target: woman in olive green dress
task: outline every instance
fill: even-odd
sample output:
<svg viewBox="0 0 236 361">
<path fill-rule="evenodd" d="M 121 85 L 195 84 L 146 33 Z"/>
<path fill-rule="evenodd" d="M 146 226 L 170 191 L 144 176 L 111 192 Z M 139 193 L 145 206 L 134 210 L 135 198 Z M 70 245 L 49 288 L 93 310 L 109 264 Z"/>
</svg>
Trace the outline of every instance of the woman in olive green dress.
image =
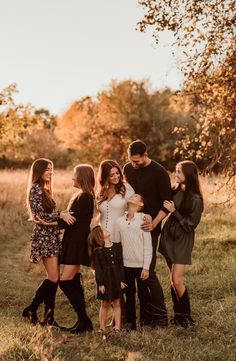
<svg viewBox="0 0 236 361">
<path fill-rule="evenodd" d="M 188 160 L 177 163 L 176 167 L 176 180 L 177 186 L 173 190 L 173 201 L 164 200 L 164 207 L 171 213 L 163 228 L 160 241 L 159 250 L 164 256 L 170 269 L 171 289 L 171 293 L 173 302 L 174 314 L 174 323 L 186 328 L 195 324 L 191 316 L 190 303 L 188 293 L 184 283 L 185 266 L 192 263 L 191 257 L 194 241 L 195 229 L 200 221 L 203 208 L 203 199 L 201 191 L 197 167 L 194 162 Z"/>
</svg>

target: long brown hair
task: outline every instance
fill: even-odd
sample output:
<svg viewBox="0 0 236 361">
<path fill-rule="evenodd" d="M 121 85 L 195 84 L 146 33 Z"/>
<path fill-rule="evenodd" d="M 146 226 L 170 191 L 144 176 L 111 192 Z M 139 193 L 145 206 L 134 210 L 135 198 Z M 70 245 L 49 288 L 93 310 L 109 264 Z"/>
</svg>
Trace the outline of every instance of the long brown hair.
<svg viewBox="0 0 236 361">
<path fill-rule="evenodd" d="M 199 178 L 198 168 L 194 162 L 189 160 L 185 160 L 178 163 L 177 165 L 179 165 L 182 167 L 182 171 L 185 177 L 185 189 L 183 203 L 182 201 L 181 208 L 183 212 L 183 213 L 187 213 L 191 210 L 192 206 L 192 198 L 193 194 L 198 194 L 202 200 L 203 202 L 203 195 L 201 189 Z M 180 185 L 179 185 L 176 190 L 180 188 Z"/>
<path fill-rule="evenodd" d="M 118 170 L 120 177 L 119 183 L 115 185 L 115 189 L 116 193 L 119 193 L 124 197 L 126 190 L 123 179 L 123 175 L 120 167 L 118 163 L 114 160 L 105 160 L 100 163 L 100 164 L 97 176 L 97 186 L 98 190 L 97 193 L 98 201 L 101 202 L 105 200 L 106 200 L 107 196 L 106 191 L 106 187 L 108 184 L 111 168 L 115 168 Z"/>
<path fill-rule="evenodd" d="M 95 184 L 95 178 L 94 171 L 92 166 L 88 164 L 80 164 L 76 166 L 75 166 L 74 170 L 76 178 L 80 185 L 81 189 L 81 190 L 74 195 L 71 199 L 68 206 L 69 210 L 74 200 L 82 193 L 88 193 L 94 198 L 95 198 L 95 194 L 94 190 Z"/>
<path fill-rule="evenodd" d="M 46 212 L 51 213 L 55 207 L 55 203 L 52 197 L 52 184 L 51 180 L 49 181 L 43 181 L 42 177 L 45 171 L 46 171 L 49 164 L 51 165 L 53 170 L 53 162 L 50 160 L 43 158 L 39 158 L 33 162 L 30 171 L 28 180 L 27 195 L 26 201 L 29 214 L 32 216 L 32 214 L 29 202 L 30 188 L 31 190 L 32 185 L 37 184 L 39 184 L 41 188 L 42 192 L 42 204 L 45 211 Z"/>
<path fill-rule="evenodd" d="M 93 258 L 94 249 L 98 247 L 104 247 L 105 244 L 103 231 L 101 227 L 101 226 L 98 225 L 92 229 L 88 237 L 88 251 L 90 259 L 91 265 L 94 269 L 94 256 Z"/>
</svg>

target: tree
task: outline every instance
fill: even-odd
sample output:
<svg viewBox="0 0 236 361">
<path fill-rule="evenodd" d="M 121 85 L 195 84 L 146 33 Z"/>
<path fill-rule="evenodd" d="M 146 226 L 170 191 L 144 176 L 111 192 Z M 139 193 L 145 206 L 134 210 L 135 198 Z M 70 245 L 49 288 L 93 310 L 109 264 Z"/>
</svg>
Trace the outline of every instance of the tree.
<svg viewBox="0 0 236 361">
<path fill-rule="evenodd" d="M 173 163 L 171 159 L 178 135 L 172 133 L 175 126 L 185 125 L 188 113 L 184 113 L 182 108 L 174 101 L 175 95 L 168 89 L 161 91 L 151 91 L 147 81 L 137 82 L 130 80 L 120 82 L 112 81 L 110 85 L 104 90 L 98 93 L 95 100 L 88 97 L 75 102 L 58 122 L 58 126 L 56 130 L 56 134 L 63 143 L 65 148 L 74 152 L 74 156 L 79 160 L 91 162 L 95 165 L 99 163 L 101 159 L 110 158 L 125 162 L 127 146 L 134 139 L 140 138 L 147 142 L 150 155 L 155 158 L 166 164 L 172 165 Z M 168 143 L 164 141 L 168 136 Z"/>
<path fill-rule="evenodd" d="M 1 151 L 2 151 L 9 146 L 20 146 L 23 142 L 29 128 L 33 126 L 37 123 L 36 117 L 32 117 L 32 107 L 29 105 L 25 106 L 21 104 L 16 104 L 14 100 L 14 95 L 17 91 L 16 84 L 12 84 L 0 92 L 0 105 L 1 109 L 0 114 L 0 129 Z"/>
<path fill-rule="evenodd" d="M 151 0 L 144 1 L 140 0 L 139 4 L 143 6 L 146 12 L 142 20 L 138 25 L 140 30 L 145 31 L 150 25 L 154 30 L 154 36 L 158 42 L 160 31 L 169 30 L 174 33 L 175 43 L 182 51 L 186 57 L 182 67 L 185 78 L 181 95 L 187 96 L 191 102 L 191 107 L 190 111 L 195 120 L 195 136 L 189 136 L 187 127 L 177 131 L 185 131 L 185 137 L 176 151 L 184 155 L 188 155 L 205 164 L 208 163 L 208 169 L 221 169 L 230 177 L 236 174 L 235 146 L 236 138 L 235 129 L 236 105 L 236 75 L 235 71 L 236 65 L 236 33 L 235 0 L 220 1 L 216 0 L 207 1 L 187 0 L 161 0 L 157 1 Z"/>
<path fill-rule="evenodd" d="M 198 162 L 208 170 L 223 171 L 230 177 L 234 177 L 236 170 L 236 95 L 235 91 L 236 87 L 236 59 L 234 56 L 225 60 L 225 64 L 217 68 L 209 75 L 203 72 L 199 72 L 193 76 L 191 82 L 185 85 L 185 94 L 187 91 L 191 100 L 192 111 L 194 111 L 195 126 L 194 133 L 188 131 L 188 127 L 183 128 L 179 131 L 186 135 L 179 144 L 179 153 L 185 156 L 189 156 Z"/>
<path fill-rule="evenodd" d="M 153 35 L 158 43 L 160 32 L 167 30 L 173 32 L 175 40 L 174 44 L 178 46 L 178 50 L 182 49 L 183 53 L 186 57 L 183 66 L 183 71 L 187 76 L 194 72 L 213 69 L 224 62 L 226 58 L 234 53 L 235 49 L 235 22 L 236 18 L 235 13 L 235 0 L 227 0 L 223 1 L 213 0 L 208 1 L 188 0 L 139 0 L 138 3 L 143 7 L 146 12 L 141 20 L 138 24 L 140 31 L 144 31 L 149 27 L 155 28 Z"/>
<path fill-rule="evenodd" d="M 0 92 L 0 156 L 1 166 L 14 165 L 26 164 L 31 163 L 33 159 L 40 157 L 51 157 L 51 159 L 57 158 L 60 153 L 58 142 L 55 136 L 54 131 L 56 124 L 56 120 L 55 116 L 51 115 L 49 111 L 43 108 L 37 109 L 30 104 L 26 105 L 15 103 L 14 95 L 17 91 L 16 84 L 11 84 Z"/>
</svg>

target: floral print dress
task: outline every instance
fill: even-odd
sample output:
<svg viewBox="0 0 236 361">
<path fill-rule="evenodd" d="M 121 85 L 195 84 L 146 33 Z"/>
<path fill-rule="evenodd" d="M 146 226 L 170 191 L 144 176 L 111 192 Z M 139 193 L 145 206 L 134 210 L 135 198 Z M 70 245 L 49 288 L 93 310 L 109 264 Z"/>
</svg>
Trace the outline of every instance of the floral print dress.
<svg viewBox="0 0 236 361">
<path fill-rule="evenodd" d="M 58 226 L 46 226 L 35 224 L 31 238 L 32 243 L 31 248 L 30 262 L 36 263 L 42 259 L 46 257 L 59 256 L 61 251 L 61 246 L 60 231 Z M 34 216 L 37 216 L 45 221 L 49 222 L 58 220 L 60 216 L 60 212 L 56 212 L 48 213 L 44 210 L 43 205 L 43 194 L 41 186 L 37 183 L 32 185 L 29 195 L 29 202 L 31 210 Z"/>
</svg>

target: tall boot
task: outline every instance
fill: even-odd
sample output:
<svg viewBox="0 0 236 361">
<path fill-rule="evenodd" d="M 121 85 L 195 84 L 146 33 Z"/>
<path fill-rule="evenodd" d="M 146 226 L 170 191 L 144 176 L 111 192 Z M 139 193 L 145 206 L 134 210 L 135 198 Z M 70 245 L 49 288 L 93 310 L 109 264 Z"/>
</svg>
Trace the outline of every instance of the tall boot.
<svg viewBox="0 0 236 361">
<path fill-rule="evenodd" d="M 83 289 L 81 282 L 81 274 L 77 273 L 74 278 L 73 280 L 69 280 L 61 281 L 59 283 L 61 289 L 64 293 L 68 299 L 78 316 L 78 320 L 75 325 L 71 328 L 66 330 L 75 333 L 81 333 L 87 331 L 93 330 L 93 325 L 86 312 L 85 303 L 85 301 Z"/>
<path fill-rule="evenodd" d="M 80 304 L 78 317 L 79 321 L 76 325 L 71 331 L 75 331 L 76 333 L 80 332 L 79 329 L 85 327 L 86 329 L 89 328 L 89 330 L 93 330 L 93 327 L 92 322 L 88 316 L 86 310 L 85 300 L 83 286 L 82 281 L 82 277 L 81 273 L 76 273 L 76 275 L 74 277 L 75 286 L 77 287 L 79 295 Z"/>
<path fill-rule="evenodd" d="M 58 324 L 55 322 L 54 317 L 55 300 L 58 284 L 58 282 L 54 282 L 50 280 L 47 279 L 45 285 L 44 295 L 45 311 L 43 320 L 41 321 L 41 325 L 49 325 L 58 327 Z"/>
<path fill-rule="evenodd" d="M 173 320 L 171 320 L 174 324 L 178 325 L 179 323 L 180 315 L 179 304 L 179 300 L 176 294 L 175 290 L 173 286 L 171 286 L 171 295 L 173 304 L 174 316 Z"/>
<path fill-rule="evenodd" d="M 192 318 L 191 315 L 191 311 L 190 302 L 187 289 L 185 289 L 184 293 L 180 299 L 179 297 L 178 304 L 179 315 L 178 318 L 178 324 L 185 328 L 187 328 L 195 326 L 195 322 Z"/>
<path fill-rule="evenodd" d="M 75 287 L 77 287 L 77 289 L 80 294 L 80 301 L 82 306 L 82 310 L 84 308 L 86 311 L 85 306 L 85 300 L 82 283 L 82 277 L 81 273 L 76 273 L 73 280 L 74 282 Z M 72 327 L 68 328 L 63 328 L 63 330 L 71 332 L 72 331 L 76 330 L 80 323 L 80 319 L 84 317 L 83 316 L 81 317 L 78 316 L 78 320 L 76 322 Z M 88 316 L 87 317 L 88 319 Z"/>
<path fill-rule="evenodd" d="M 44 295 L 45 287 L 47 283 L 48 280 L 45 279 L 40 285 L 36 291 L 35 295 L 31 303 L 31 304 L 24 308 L 23 313 L 22 311 L 22 316 L 29 319 L 30 323 L 34 324 L 33 325 L 37 324 L 38 321 L 37 310 L 39 306 L 43 301 L 44 299 Z"/>
</svg>

